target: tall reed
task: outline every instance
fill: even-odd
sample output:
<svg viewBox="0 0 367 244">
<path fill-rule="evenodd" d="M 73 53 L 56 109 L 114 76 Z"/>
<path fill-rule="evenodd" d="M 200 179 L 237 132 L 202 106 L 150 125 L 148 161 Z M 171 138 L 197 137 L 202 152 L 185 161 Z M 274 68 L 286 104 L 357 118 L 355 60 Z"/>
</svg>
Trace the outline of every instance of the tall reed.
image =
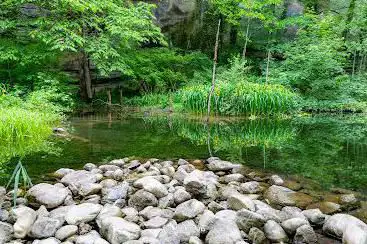
<svg viewBox="0 0 367 244">
<path fill-rule="evenodd" d="M 238 82 L 234 83 L 226 82 L 218 82 L 215 91 L 215 95 L 211 98 L 212 110 L 215 113 L 223 115 L 270 115 L 284 113 L 288 113 L 295 109 L 296 105 L 296 95 L 285 87 L 280 85 L 268 84 L 262 84 L 246 82 Z M 179 91 L 178 95 L 184 108 L 190 111 L 198 113 L 205 113 L 207 106 L 208 92 L 210 88 L 209 85 L 197 84 L 184 88 Z"/>
</svg>

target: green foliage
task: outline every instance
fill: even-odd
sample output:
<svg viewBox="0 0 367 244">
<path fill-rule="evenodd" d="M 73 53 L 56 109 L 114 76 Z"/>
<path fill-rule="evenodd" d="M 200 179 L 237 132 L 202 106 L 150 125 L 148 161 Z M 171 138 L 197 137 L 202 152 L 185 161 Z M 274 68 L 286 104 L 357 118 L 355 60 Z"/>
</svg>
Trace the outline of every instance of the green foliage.
<svg viewBox="0 0 367 244">
<path fill-rule="evenodd" d="M 73 1 L 65 0 L 41 1 L 35 1 L 36 6 L 49 10 L 48 15 L 41 15 L 36 18 L 34 24 L 40 27 L 35 29 L 31 32 L 31 36 L 35 37 L 48 45 L 54 50 L 77 52 L 78 53 L 83 52 L 87 54 L 96 66 L 101 75 L 108 75 L 110 72 L 117 71 L 125 72 L 127 68 L 123 55 L 126 50 L 138 47 L 140 45 L 148 42 L 157 43 L 164 43 L 160 30 L 153 22 L 152 10 L 154 5 L 139 2 L 134 4 L 129 1 L 122 0 L 90 1 L 86 4 L 82 0 Z"/>
<path fill-rule="evenodd" d="M 182 53 L 178 50 L 174 50 L 166 48 L 147 48 L 143 49 L 137 50 L 126 53 L 124 58 L 129 70 L 128 79 L 131 79 L 131 88 L 140 89 L 142 93 L 158 92 L 158 93 L 177 90 L 190 80 L 195 74 L 209 68 L 211 64 L 207 56 L 199 52 Z"/>
<path fill-rule="evenodd" d="M 272 80 L 275 82 L 289 85 L 297 89 L 301 94 L 322 100 L 335 99 L 339 94 L 339 87 L 346 79 L 344 67 L 346 60 L 346 54 L 341 51 L 344 44 L 340 34 L 341 30 L 338 26 L 333 16 L 326 16 L 318 18 L 317 16 L 310 16 L 314 19 L 308 25 L 298 31 L 297 38 L 292 42 L 284 44 L 281 48 L 286 58 L 283 62 L 279 64 L 277 68 L 272 70 Z"/>
</svg>

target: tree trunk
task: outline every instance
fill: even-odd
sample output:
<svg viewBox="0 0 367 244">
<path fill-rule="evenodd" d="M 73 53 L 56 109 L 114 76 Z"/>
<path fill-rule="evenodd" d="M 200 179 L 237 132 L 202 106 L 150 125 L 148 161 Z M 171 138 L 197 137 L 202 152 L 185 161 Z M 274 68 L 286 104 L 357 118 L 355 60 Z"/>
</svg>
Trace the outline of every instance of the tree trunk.
<svg viewBox="0 0 367 244">
<path fill-rule="evenodd" d="M 249 32 L 250 22 L 250 18 L 248 18 L 246 32 L 245 40 L 245 44 L 243 49 L 243 53 L 242 54 L 244 60 L 246 57 L 247 48 L 248 40 Z"/>
<path fill-rule="evenodd" d="M 92 87 L 90 72 L 89 64 L 89 60 L 87 54 L 84 52 L 83 51 L 80 60 L 80 69 L 79 73 L 80 79 L 80 90 L 81 98 L 84 100 L 90 100 L 93 98 Z"/>
<path fill-rule="evenodd" d="M 214 52 L 212 78 L 212 83 L 208 98 L 207 109 L 207 122 L 209 122 L 210 115 L 211 109 L 211 98 L 214 92 L 215 88 L 216 69 L 217 62 L 218 56 L 219 37 L 220 31 L 221 19 L 219 19 L 218 24 L 217 32 L 216 36 L 216 40 L 215 45 Z"/>
<path fill-rule="evenodd" d="M 266 71 L 266 83 L 268 83 L 269 79 L 269 65 L 271 56 L 271 52 L 269 48 L 268 50 L 267 62 Z"/>
</svg>

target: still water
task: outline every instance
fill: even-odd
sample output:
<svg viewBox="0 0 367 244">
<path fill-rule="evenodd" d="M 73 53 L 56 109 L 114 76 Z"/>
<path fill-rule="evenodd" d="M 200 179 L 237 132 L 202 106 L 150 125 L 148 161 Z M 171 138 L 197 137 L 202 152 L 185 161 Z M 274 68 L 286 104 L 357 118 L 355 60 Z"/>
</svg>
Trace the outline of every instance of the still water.
<svg viewBox="0 0 367 244">
<path fill-rule="evenodd" d="M 162 115 L 156 116 L 147 115 L 143 116 L 130 116 L 118 119 L 105 116 L 94 116 L 71 118 L 65 125 L 70 135 L 63 137 L 53 137 L 50 141 L 50 149 L 42 152 L 32 153 L 24 158 L 23 162 L 27 168 L 32 179 L 36 182 L 47 180 L 47 174 L 63 167 L 80 168 L 87 162 L 98 163 L 104 162 L 112 159 L 126 157 L 172 159 L 184 158 L 189 159 L 205 159 L 212 155 L 228 160 L 244 164 L 249 167 L 259 170 L 274 172 L 284 176 L 298 177 L 316 182 L 320 188 L 328 189 L 332 187 L 339 187 L 367 193 L 367 119 L 359 116 L 322 116 L 302 118 L 284 119 L 217 119 L 208 125 L 204 123 L 202 118 L 189 118 L 184 116 Z M 2 165 L 4 172 L 10 173 L 15 162 Z"/>
</svg>

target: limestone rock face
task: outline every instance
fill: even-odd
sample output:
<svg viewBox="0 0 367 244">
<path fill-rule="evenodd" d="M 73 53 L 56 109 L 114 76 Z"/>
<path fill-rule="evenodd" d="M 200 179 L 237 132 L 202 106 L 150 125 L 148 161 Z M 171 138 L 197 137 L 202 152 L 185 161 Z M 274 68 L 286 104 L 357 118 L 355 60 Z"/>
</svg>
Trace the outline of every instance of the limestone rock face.
<svg viewBox="0 0 367 244">
<path fill-rule="evenodd" d="M 65 188 L 55 186 L 50 184 L 43 183 L 33 186 L 28 192 L 29 196 L 33 197 L 38 203 L 47 207 L 48 208 L 54 208 L 60 206 L 64 201 L 68 194 L 68 190 Z"/>
<path fill-rule="evenodd" d="M 98 215 L 102 209 L 102 206 L 98 204 L 86 203 L 81 203 L 83 204 L 73 206 L 70 208 L 66 214 L 65 218 L 66 222 L 70 225 L 77 225 L 81 223 L 86 223 L 91 221 L 95 219 Z"/>
<path fill-rule="evenodd" d="M 111 218 L 106 218 L 102 220 L 101 227 L 101 231 L 103 236 L 112 244 L 118 244 L 126 242 L 132 240 L 137 240 L 140 236 L 140 234 L 141 230 L 139 226 L 134 223 L 129 222 L 121 218 L 117 217 L 109 217 Z"/>
</svg>

